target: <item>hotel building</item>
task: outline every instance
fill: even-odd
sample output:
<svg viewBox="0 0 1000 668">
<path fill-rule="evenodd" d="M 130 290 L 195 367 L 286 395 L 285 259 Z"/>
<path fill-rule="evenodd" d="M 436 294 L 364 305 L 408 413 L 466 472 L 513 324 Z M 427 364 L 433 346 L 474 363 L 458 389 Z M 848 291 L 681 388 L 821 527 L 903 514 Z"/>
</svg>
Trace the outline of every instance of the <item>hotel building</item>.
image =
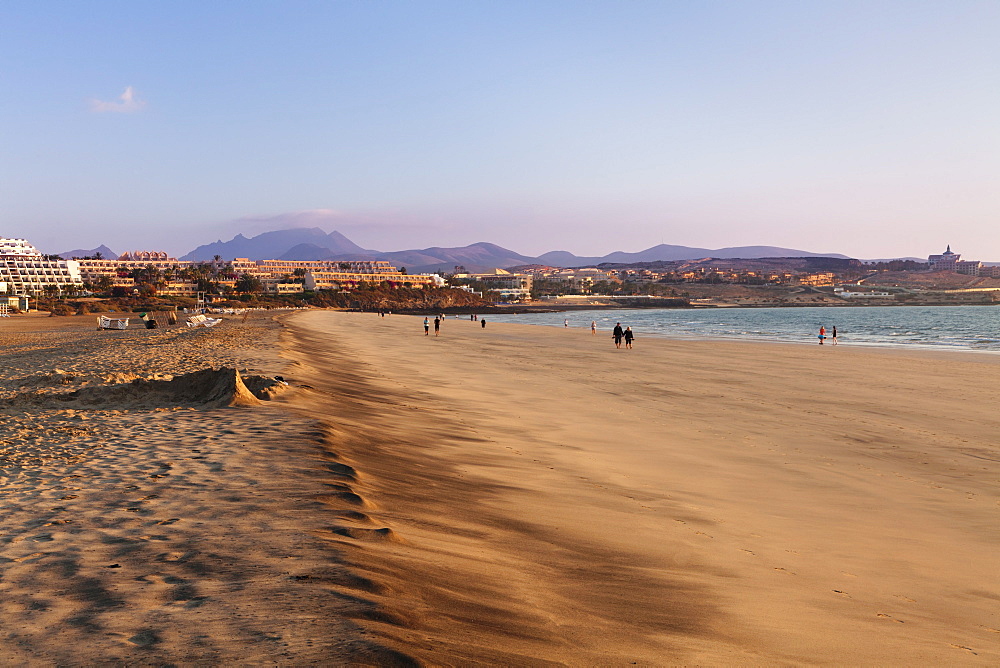
<svg viewBox="0 0 1000 668">
<path fill-rule="evenodd" d="M 6 283 L 6 290 L 9 294 L 37 296 L 49 291 L 60 292 L 68 289 L 77 290 L 83 283 L 78 262 L 71 260 L 49 260 L 25 239 L 0 238 L 0 283 Z"/>
<path fill-rule="evenodd" d="M 948 245 L 944 253 L 928 255 L 928 262 L 932 271 L 952 271 L 962 274 L 981 277 L 1000 278 L 1000 266 L 986 265 L 980 261 L 962 260 L 960 254 L 953 253 Z"/>
</svg>

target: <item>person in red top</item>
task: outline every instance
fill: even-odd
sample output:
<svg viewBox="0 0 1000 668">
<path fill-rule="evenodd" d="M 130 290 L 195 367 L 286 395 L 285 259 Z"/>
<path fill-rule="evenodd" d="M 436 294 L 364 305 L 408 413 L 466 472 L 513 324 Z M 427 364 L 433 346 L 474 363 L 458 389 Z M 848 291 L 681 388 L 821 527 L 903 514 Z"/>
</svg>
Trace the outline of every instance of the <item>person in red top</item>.
<svg viewBox="0 0 1000 668">
<path fill-rule="evenodd" d="M 826 331 L 824 326 L 820 326 L 818 337 L 819 341 L 819 345 L 823 345 L 826 337 Z"/>
</svg>

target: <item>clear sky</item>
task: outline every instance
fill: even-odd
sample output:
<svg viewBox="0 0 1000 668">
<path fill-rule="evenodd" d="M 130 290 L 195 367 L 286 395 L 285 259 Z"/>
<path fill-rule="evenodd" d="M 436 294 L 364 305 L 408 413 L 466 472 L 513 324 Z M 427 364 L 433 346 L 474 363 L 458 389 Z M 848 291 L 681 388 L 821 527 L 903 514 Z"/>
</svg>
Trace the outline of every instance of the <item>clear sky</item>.
<svg viewBox="0 0 1000 668">
<path fill-rule="evenodd" d="M 27 237 L 47 253 L 107 244 L 115 250 L 153 249 L 182 254 L 202 243 L 304 223 L 342 232 L 364 247 L 386 250 L 490 241 L 529 255 L 559 249 L 586 255 L 639 250 L 662 242 L 705 247 L 763 244 L 863 257 L 924 256 L 949 244 L 967 258 L 1000 262 L 1000 1 L 706 1 L 552 0 L 189 2 L 4 0 L 0 5 L 0 236 Z"/>
</svg>

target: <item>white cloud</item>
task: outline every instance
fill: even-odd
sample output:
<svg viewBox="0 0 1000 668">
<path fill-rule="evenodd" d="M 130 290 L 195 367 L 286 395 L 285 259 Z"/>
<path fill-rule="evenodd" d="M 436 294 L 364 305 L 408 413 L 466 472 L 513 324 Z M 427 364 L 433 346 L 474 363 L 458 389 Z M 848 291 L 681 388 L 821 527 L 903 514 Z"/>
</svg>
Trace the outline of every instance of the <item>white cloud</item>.
<svg viewBox="0 0 1000 668">
<path fill-rule="evenodd" d="M 146 102 L 137 98 L 134 90 L 132 86 L 127 86 L 121 96 L 116 101 L 104 101 L 96 99 L 90 99 L 91 111 L 99 113 L 107 112 L 122 113 L 131 113 L 136 112 L 145 107 Z"/>
</svg>

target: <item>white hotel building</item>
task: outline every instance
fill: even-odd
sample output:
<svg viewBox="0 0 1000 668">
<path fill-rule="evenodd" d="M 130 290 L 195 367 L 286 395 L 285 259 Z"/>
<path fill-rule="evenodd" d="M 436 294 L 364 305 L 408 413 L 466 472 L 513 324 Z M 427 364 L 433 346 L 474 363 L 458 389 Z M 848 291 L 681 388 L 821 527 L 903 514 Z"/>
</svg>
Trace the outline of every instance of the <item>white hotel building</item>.
<svg viewBox="0 0 1000 668">
<path fill-rule="evenodd" d="M 67 288 L 76 289 L 82 285 L 79 263 L 72 260 L 48 260 L 32 245 L 23 239 L 0 238 L 0 287 L 0 291 L 13 295 L 37 296 L 44 293 L 47 289 L 59 292 Z"/>
</svg>

